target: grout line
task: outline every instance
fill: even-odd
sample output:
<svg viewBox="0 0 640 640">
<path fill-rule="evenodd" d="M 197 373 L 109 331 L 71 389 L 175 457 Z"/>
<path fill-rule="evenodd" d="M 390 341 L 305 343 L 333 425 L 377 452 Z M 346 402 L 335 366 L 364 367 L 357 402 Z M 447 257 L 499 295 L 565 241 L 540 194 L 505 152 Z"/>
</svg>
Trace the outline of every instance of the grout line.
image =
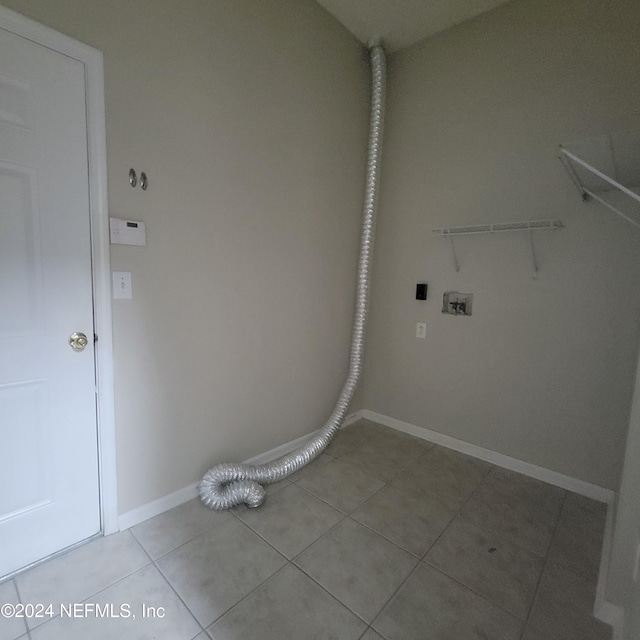
<svg viewBox="0 0 640 640">
<path fill-rule="evenodd" d="M 283 557 L 286 561 L 284 565 L 262 581 L 248 593 L 218 616 L 210 623 L 205 626 L 199 621 L 186 602 L 173 586 L 168 578 L 163 572 L 160 566 L 152 561 L 154 565 L 171 588 L 190 613 L 194 618 L 204 632 L 205 632 L 209 635 L 205 628 L 213 624 L 251 593 L 261 586 L 282 570 L 286 566 L 289 561 L 281 552 L 276 549 L 260 536 L 259 536 L 262 540 L 275 550 L 279 555 Z M 180 547 L 184 546 L 190 542 L 199 538 L 207 532 L 203 532 Z M 246 527 L 253 533 L 257 534 L 241 520 L 237 518 L 240 523 Z M 163 558 L 170 554 L 166 554 Z"/>
<path fill-rule="evenodd" d="M 164 553 L 163 553 L 154 559 L 144 547 L 141 541 L 136 536 L 132 529 L 128 529 L 132 534 L 138 543 L 149 557 L 152 563 L 155 563 L 188 544 L 206 534 L 230 520 L 228 517 L 227 519 L 217 522 L 186 541 Z M 232 514 L 231 509 L 228 513 Z"/>
<path fill-rule="evenodd" d="M 249 524 L 244 521 L 238 516 L 237 517 L 239 522 L 244 526 L 249 529 L 250 532 L 260 538 L 264 542 L 272 549 L 275 551 L 286 560 L 287 563 L 291 561 L 283 552 L 278 549 L 270 542 L 260 533 L 252 528 Z"/>
<path fill-rule="evenodd" d="M 437 572 L 454 582 L 464 589 L 470 592 L 493 607 L 501 611 L 514 619 L 522 625 L 522 634 L 524 631 L 525 623 L 525 619 L 520 617 L 507 609 L 502 605 L 489 598 L 487 595 L 479 593 L 473 588 L 447 573 L 441 568 L 434 566 L 426 561 L 422 563 Z"/>
<path fill-rule="evenodd" d="M 443 530 L 426 551 L 421 558 L 421 561 L 424 561 L 427 555 L 440 540 L 449 529 L 454 521 L 459 517 L 461 512 L 464 508 L 476 494 L 484 483 L 486 479 L 496 465 L 491 465 L 482 477 L 476 486 L 462 503 L 457 511 Z"/>
<path fill-rule="evenodd" d="M 526 616 L 520 640 L 522 640 L 528 624 L 530 620 L 533 609 L 538 600 L 540 585 L 549 561 L 549 553 L 552 544 L 568 499 L 569 492 L 567 491 L 564 496 L 562 507 L 548 545 L 546 553 L 545 552 L 543 567 L 538 580 L 527 616 Z"/>
<path fill-rule="evenodd" d="M 153 562 L 148 562 L 143 565 L 130 572 L 104 587 L 93 593 L 83 598 L 78 598 L 79 603 L 86 603 L 88 600 L 92 599 L 101 594 L 105 591 L 119 584 L 141 570 L 153 565 Z M 56 615 L 30 629 L 29 632 L 44 626 L 54 620 L 60 618 L 59 614 Z"/>
<path fill-rule="evenodd" d="M 287 567 L 292 562 L 288 561 L 272 574 L 266 578 L 248 592 L 232 605 L 230 606 L 219 615 L 210 623 L 203 630 L 210 636 L 207 630 L 207 628 L 213 625 L 228 613 L 245 600 L 260 588 L 273 579 Z"/>
<path fill-rule="evenodd" d="M 374 624 L 397 594 L 409 580 L 414 573 L 415 573 L 422 564 L 419 560 L 409 573 L 405 579 L 393 592 L 387 600 L 383 604 L 380 609 L 371 622 L 370 626 L 374 631 L 380 635 L 382 635 L 378 630 L 373 627 Z"/>
<path fill-rule="evenodd" d="M 296 564 L 292 562 L 292 565 L 302 573 L 325 592 L 334 600 L 364 623 L 368 627 L 371 623 L 367 622 L 360 614 L 356 613 L 353 609 L 343 602 L 334 594 L 312 576 L 303 568 Z"/>
<path fill-rule="evenodd" d="M 9 582 L 13 582 L 14 588 L 20 604 L 24 605 L 27 604 L 23 602 L 17 582 L 15 578 L 11 578 Z M 27 619 L 23 617 L 23 622 L 28 638 L 30 638 L 30 633 L 29 626 L 27 623 Z M 24 636 L 19 636 L 22 637 Z"/>
<path fill-rule="evenodd" d="M 134 574 L 153 563 L 152 560 L 121 576 L 121 577 L 84 597 L 78 597 L 78 600 L 81 604 L 87 602 L 90 598 L 94 598 L 108 589 L 120 583 Z M 59 613 L 49 619 L 39 623 L 32 628 L 28 628 L 28 633 L 38 628 L 43 626 L 60 617 Z M 146 551 L 133 535 L 134 534 L 130 534 L 134 541 L 141 549 L 146 556 L 149 557 Z M 87 545 L 93 542 L 105 539 L 107 536 L 103 536 L 91 541 Z M 64 553 L 50 560 L 54 560 L 65 555 Z M 49 561 L 46 561 L 37 566 L 43 566 Z M 116 535 L 125 534 L 125 532 L 120 532 Z M 17 581 L 16 582 L 16 590 L 18 590 Z M 73 549 L 68 552 L 70 553 L 76 549 Z"/>
<path fill-rule="evenodd" d="M 178 599 L 181 602 L 200 628 L 201 631 L 205 630 L 200 622 L 188 606 L 184 600 L 176 590 L 168 579 L 164 574 L 156 562 L 150 555 L 140 542 L 136 539 L 136 540 L 150 560 L 152 565 Z M 199 632 L 193 637 L 195 638 L 200 632 Z M 131 532 L 135 536 L 136 535 Z"/>
<path fill-rule="evenodd" d="M 350 515 L 347 517 L 355 523 L 367 529 L 373 533 L 380 537 L 386 541 L 392 544 L 402 551 L 409 554 L 413 558 L 415 558 L 419 563 L 422 559 L 422 557 L 400 545 L 399 543 L 394 541 L 387 537 L 383 534 L 365 523 L 361 522 L 354 518 Z"/>
<path fill-rule="evenodd" d="M 386 487 L 389 483 L 368 474 L 372 479 L 385 483 L 363 502 L 350 511 L 349 512 L 345 511 L 329 502 L 324 498 L 314 493 L 310 490 L 293 482 L 297 487 L 341 513 L 349 517 L 375 496 Z M 359 471 L 362 471 L 354 465 L 352 465 Z"/>
</svg>

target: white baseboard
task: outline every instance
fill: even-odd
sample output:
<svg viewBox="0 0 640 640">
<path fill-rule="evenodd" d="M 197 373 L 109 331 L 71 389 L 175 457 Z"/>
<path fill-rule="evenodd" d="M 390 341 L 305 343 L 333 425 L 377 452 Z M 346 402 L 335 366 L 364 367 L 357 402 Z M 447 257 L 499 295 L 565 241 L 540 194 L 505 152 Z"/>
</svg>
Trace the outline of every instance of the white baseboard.
<svg viewBox="0 0 640 640">
<path fill-rule="evenodd" d="M 496 452 L 466 442 L 449 436 L 365 409 L 359 412 L 360 417 L 395 429 L 485 461 L 490 463 L 548 483 L 593 499 L 602 502 L 610 504 L 614 498 L 614 492 L 590 483 Z"/>
<path fill-rule="evenodd" d="M 602 622 L 612 627 L 612 640 L 623 640 L 624 636 L 624 609 L 607 601 L 603 601 L 595 604 L 597 605 L 594 611 L 594 616 Z"/>
<path fill-rule="evenodd" d="M 198 482 L 190 485 L 130 511 L 119 516 L 118 521 L 120 531 L 128 529 L 142 522 L 177 506 L 198 496 Z M 292 451 L 308 441 L 316 432 L 314 431 L 244 461 L 243 464 L 258 465 L 268 463 Z M 350 425 L 361 418 L 361 412 L 356 412 L 346 417 L 342 426 Z"/>
<path fill-rule="evenodd" d="M 177 506 L 198 496 L 198 483 L 194 483 L 185 487 L 163 497 L 134 509 L 119 516 L 118 522 L 120 531 L 130 528 L 146 520 Z"/>
<path fill-rule="evenodd" d="M 342 426 L 345 427 L 356 422 L 364 417 L 363 414 L 364 410 L 360 410 L 353 413 L 346 417 L 344 421 Z"/>
<path fill-rule="evenodd" d="M 613 629 L 613 636 L 612 640 L 623 640 L 624 614 L 624 609 L 620 606 L 614 604 L 606 600 L 606 586 L 608 577 L 610 560 L 613 541 L 615 514 L 614 502 L 611 502 L 608 507 L 603 540 L 602 550 L 594 608 L 594 616 L 606 624 L 610 625 Z"/>
</svg>

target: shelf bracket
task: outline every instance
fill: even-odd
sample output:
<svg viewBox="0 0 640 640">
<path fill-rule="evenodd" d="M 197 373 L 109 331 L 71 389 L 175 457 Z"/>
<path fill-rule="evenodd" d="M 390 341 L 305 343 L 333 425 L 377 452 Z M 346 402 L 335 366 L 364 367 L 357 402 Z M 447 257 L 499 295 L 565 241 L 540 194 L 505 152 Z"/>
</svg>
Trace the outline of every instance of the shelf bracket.
<svg viewBox="0 0 640 640">
<path fill-rule="evenodd" d="M 559 157 L 560 160 L 567 171 L 572 181 L 578 190 L 582 199 L 585 203 L 589 198 L 589 194 L 583 186 L 575 171 L 575 170 L 564 153 L 561 153 Z"/>
<path fill-rule="evenodd" d="M 456 253 L 453 235 L 449 235 L 450 242 L 453 259 L 456 271 L 456 272 L 460 272 L 460 268 L 458 258 Z"/>
<path fill-rule="evenodd" d="M 632 190 L 626 187 L 585 161 L 580 158 L 560 145 L 560 157 L 572 180 L 580 192 L 583 200 L 594 199 L 616 213 L 635 226 L 640 227 L 640 222 L 632 218 L 601 196 L 592 190 L 584 186 L 571 162 L 574 162 L 612 187 L 628 196 L 637 203 L 640 203 L 640 195 Z"/>
<path fill-rule="evenodd" d="M 534 277 L 538 274 L 538 270 L 539 270 L 534 241 L 533 232 L 530 226 L 529 228 L 529 236 L 531 249 L 533 269 L 534 269 Z"/>
</svg>

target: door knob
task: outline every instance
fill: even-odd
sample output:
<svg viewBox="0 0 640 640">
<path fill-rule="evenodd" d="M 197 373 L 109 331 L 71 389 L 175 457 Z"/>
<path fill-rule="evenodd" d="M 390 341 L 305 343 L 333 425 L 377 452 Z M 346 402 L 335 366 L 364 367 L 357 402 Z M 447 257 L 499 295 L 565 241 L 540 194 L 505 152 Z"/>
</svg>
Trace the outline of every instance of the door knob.
<svg viewBox="0 0 640 640">
<path fill-rule="evenodd" d="M 83 333 L 79 332 L 73 332 L 69 337 L 69 346 L 76 351 L 82 351 L 87 346 L 88 342 L 87 336 Z"/>
</svg>

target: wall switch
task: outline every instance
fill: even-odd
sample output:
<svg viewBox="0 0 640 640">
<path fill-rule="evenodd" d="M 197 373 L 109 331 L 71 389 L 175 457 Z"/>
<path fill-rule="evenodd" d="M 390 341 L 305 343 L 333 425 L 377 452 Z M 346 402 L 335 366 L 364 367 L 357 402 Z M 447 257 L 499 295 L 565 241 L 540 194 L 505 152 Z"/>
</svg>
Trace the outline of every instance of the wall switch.
<svg viewBox="0 0 640 640">
<path fill-rule="evenodd" d="M 132 299 L 132 281 L 131 272 L 112 272 L 112 281 L 113 299 Z"/>
<path fill-rule="evenodd" d="M 416 338 L 425 339 L 426 337 L 426 322 L 418 322 L 416 325 Z"/>
<path fill-rule="evenodd" d="M 418 283 L 416 286 L 416 300 L 420 300 L 423 301 L 427 299 L 427 288 L 428 288 L 426 283 Z"/>
</svg>

